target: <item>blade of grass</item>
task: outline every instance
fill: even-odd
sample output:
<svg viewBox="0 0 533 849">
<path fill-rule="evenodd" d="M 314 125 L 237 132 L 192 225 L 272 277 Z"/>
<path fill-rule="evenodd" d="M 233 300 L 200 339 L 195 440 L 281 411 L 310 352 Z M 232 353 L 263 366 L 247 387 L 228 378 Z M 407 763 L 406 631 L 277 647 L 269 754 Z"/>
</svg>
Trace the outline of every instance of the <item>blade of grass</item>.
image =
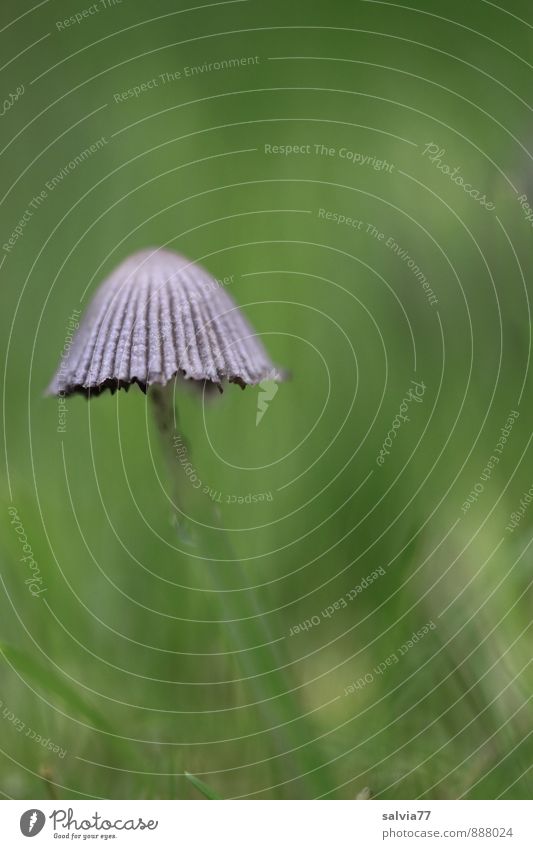
<svg viewBox="0 0 533 849">
<path fill-rule="evenodd" d="M 331 783 L 326 777 L 327 769 L 320 746 L 314 742 L 317 732 L 310 717 L 302 717 L 298 699 L 291 690 L 291 680 L 286 668 L 286 662 L 261 612 L 257 595 L 253 589 L 245 599 L 237 600 L 238 593 L 227 592 L 222 571 L 219 567 L 221 561 L 233 561 L 244 587 L 247 581 L 246 571 L 236 557 L 226 531 L 221 525 L 211 500 L 203 496 L 203 509 L 209 509 L 212 526 L 218 529 L 216 543 L 209 534 L 200 537 L 196 533 L 195 544 L 212 562 L 209 572 L 211 586 L 219 591 L 219 604 L 225 615 L 225 627 L 231 643 L 240 650 L 235 662 L 245 677 L 257 704 L 257 709 L 276 732 L 270 738 L 275 755 L 270 762 L 274 784 L 281 784 L 288 779 L 284 759 L 289 751 L 299 780 L 306 785 L 306 794 L 313 796 L 320 794 L 324 781 L 331 787 Z M 179 526 L 182 531 L 186 524 L 178 504 L 182 502 L 186 475 L 172 447 L 172 436 L 178 436 L 177 417 L 173 394 L 173 387 L 170 383 L 163 387 L 152 388 L 150 394 L 169 472 L 179 499 L 176 507 L 180 513 Z M 253 651 L 245 651 L 250 642 L 258 647 Z M 189 487 L 186 491 L 187 498 L 193 497 Z"/>
<path fill-rule="evenodd" d="M 63 703 L 77 714 L 88 720 L 99 729 L 114 734 L 113 730 L 102 715 L 84 700 L 72 686 L 62 679 L 60 675 L 52 668 L 45 668 L 26 653 L 0 640 L 0 653 L 10 665 L 44 690 L 60 698 Z"/>
<path fill-rule="evenodd" d="M 198 791 L 201 794 L 206 798 L 212 800 L 221 800 L 221 797 L 217 794 L 207 785 L 202 781 L 192 774 L 186 771 L 184 774 L 186 778 Z"/>
</svg>

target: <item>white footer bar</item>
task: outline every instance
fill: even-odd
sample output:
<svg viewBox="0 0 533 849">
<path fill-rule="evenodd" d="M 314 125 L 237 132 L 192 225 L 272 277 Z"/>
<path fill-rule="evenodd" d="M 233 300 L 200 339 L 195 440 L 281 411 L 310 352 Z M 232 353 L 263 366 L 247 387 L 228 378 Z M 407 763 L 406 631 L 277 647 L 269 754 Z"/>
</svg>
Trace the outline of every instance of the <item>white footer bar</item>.
<svg viewBox="0 0 533 849">
<path fill-rule="evenodd" d="M 330 846 L 370 849 L 374 847 L 458 847 L 497 847 L 513 849 L 533 847 L 533 805 L 526 801 L 322 801 L 44 801 L 10 801 L 0 802 L 0 845 L 8 847 L 28 846 L 41 847 L 67 845 L 171 847 L 215 847 L 223 849 L 325 849 Z"/>
</svg>

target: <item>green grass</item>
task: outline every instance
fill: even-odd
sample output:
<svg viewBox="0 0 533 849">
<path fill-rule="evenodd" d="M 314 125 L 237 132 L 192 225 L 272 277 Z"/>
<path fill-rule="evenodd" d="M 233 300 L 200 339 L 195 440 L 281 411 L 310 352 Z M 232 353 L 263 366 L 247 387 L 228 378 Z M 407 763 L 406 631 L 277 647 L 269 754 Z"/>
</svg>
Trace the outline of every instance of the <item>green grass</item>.
<svg viewBox="0 0 533 849">
<path fill-rule="evenodd" d="M 85 147 L 104 135 L 108 143 L 50 191 L 0 268 L 0 331 L 3 342 L 5 446 L 1 487 L 0 792 L 13 798 L 357 798 L 531 798 L 531 507 L 511 533 L 506 527 L 533 481 L 531 458 L 532 382 L 529 368 L 531 231 L 512 186 L 531 197 L 530 114 L 531 69 L 518 56 L 528 57 L 530 29 L 489 3 L 420 4 L 431 16 L 371 3 L 242 3 L 135 24 L 189 6 L 161 0 L 146 9 L 126 3 L 64 33 L 54 27 L 69 4 L 46 5 L 0 34 L 7 61 L 49 30 L 50 38 L 1 71 L 5 93 L 24 81 L 25 94 L 3 118 L 1 225 L 3 245 L 35 194 Z M 229 289 L 260 333 L 275 361 L 291 371 L 256 428 L 258 390 L 230 387 L 212 401 L 179 387 L 179 420 L 196 476 L 213 497 L 186 485 L 182 497 L 201 540 L 195 549 L 183 544 L 173 522 L 169 478 L 146 399 L 140 391 L 69 401 L 66 433 L 58 433 L 57 402 L 42 395 L 60 358 L 70 314 L 129 251 L 164 243 L 203 263 L 219 280 L 234 275 Z M 162 73 L 232 56 L 261 56 L 259 64 L 186 78 L 117 103 L 113 96 Z M 421 154 L 430 141 L 446 150 L 443 159 L 496 204 L 494 213 L 483 208 Z M 375 462 L 413 378 L 427 386 L 421 403 L 412 402 L 382 467 Z M 38 598 L 28 591 L 29 572 L 8 509 L 15 506 L 47 591 Z M 461 509 L 481 477 L 512 410 L 519 414 L 476 503 Z M 335 147 L 333 155 L 266 155 L 265 144 Z M 390 237 L 413 259 L 439 299 L 433 306 L 410 266 L 386 244 Z M 353 164 L 337 153 L 344 148 L 394 164 L 391 172 Z M 361 229 L 323 218 L 321 208 L 362 221 Z M 533 24 L 527 3 L 514 0 L 504 8 Z M 11 0 L 2 6 L 0 29 L 21 11 Z M 436 626 L 402 653 L 404 643 L 430 621 Z M 348 594 L 379 567 L 385 572 L 348 600 Z M 37 736 L 67 752 L 63 758 L 35 740 Z M 262 493 L 272 498 L 248 503 L 245 497 Z"/>
</svg>

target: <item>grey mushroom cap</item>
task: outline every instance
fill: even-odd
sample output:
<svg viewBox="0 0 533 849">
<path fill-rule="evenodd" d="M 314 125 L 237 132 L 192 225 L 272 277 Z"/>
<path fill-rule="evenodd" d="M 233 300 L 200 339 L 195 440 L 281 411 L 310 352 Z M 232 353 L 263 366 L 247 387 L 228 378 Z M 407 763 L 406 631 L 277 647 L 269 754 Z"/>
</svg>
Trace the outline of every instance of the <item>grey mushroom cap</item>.
<svg viewBox="0 0 533 849">
<path fill-rule="evenodd" d="M 227 291 L 199 265 L 168 249 L 147 249 L 134 254 L 120 264 L 98 289 L 47 391 L 48 395 L 96 395 L 107 389 L 114 391 L 137 383 L 144 392 L 152 384 L 164 385 L 177 375 L 210 386 L 221 386 L 225 380 L 242 386 L 259 384 L 264 380 L 282 380 L 284 375 L 271 361 L 260 340 Z"/>
</svg>

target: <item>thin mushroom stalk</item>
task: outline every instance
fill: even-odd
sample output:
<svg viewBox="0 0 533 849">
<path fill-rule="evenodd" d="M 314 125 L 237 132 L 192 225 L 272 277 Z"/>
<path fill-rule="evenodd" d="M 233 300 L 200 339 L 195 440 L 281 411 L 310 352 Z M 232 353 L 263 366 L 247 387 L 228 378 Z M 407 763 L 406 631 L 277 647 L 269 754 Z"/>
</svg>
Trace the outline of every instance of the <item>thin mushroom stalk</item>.
<svg viewBox="0 0 533 849">
<path fill-rule="evenodd" d="M 294 747 L 293 737 L 298 738 L 302 732 L 295 732 L 293 723 L 299 719 L 296 714 L 296 705 L 284 667 L 284 660 L 275 637 L 259 606 L 256 591 L 245 589 L 251 577 L 233 550 L 229 532 L 223 527 L 216 504 L 206 495 L 201 502 L 204 520 L 210 522 L 211 528 L 209 534 L 199 534 L 188 518 L 187 506 L 193 494 L 173 448 L 173 440 L 178 434 L 181 442 L 185 441 L 182 431 L 178 430 L 172 391 L 168 387 L 153 387 L 149 392 L 165 454 L 170 465 L 169 476 L 173 486 L 174 504 L 173 524 L 177 527 L 180 540 L 188 546 L 190 553 L 203 557 L 202 571 L 207 572 L 209 587 L 216 592 L 222 637 L 235 657 L 237 671 L 249 685 L 253 693 L 257 707 L 273 730 L 272 748 L 278 752 L 273 767 L 277 782 L 286 779 L 281 758 Z M 294 756 L 302 775 L 310 775 L 317 780 L 317 791 L 321 784 L 316 772 L 318 765 L 301 740 Z M 228 591 L 224 577 L 224 572 L 230 566 L 240 589 Z M 274 680 L 276 670 L 283 684 L 282 690 L 277 689 Z M 294 730 L 290 734 L 286 732 L 289 723 Z"/>
<path fill-rule="evenodd" d="M 173 523 L 177 523 L 180 540 L 194 547 L 194 553 L 204 557 L 204 569 L 209 573 L 209 586 L 217 593 L 217 604 L 223 614 L 220 621 L 229 648 L 236 649 L 236 667 L 250 684 L 259 710 L 271 725 L 273 732 L 273 748 L 278 749 L 273 769 L 280 784 L 286 779 L 281 761 L 276 760 L 295 748 L 294 756 L 302 775 L 311 776 L 319 793 L 322 780 L 318 774 L 320 766 L 307 748 L 301 736 L 315 731 L 309 720 L 304 720 L 303 727 L 295 732 L 293 724 L 301 719 L 296 715 L 296 705 L 284 667 L 284 660 L 278 644 L 258 604 L 257 593 L 245 589 L 250 577 L 234 550 L 228 532 L 221 523 L 219 513 L 213 501 L 207 495 L 202 501 L 204 518 L 211 522 L 211 529 L 216 531 L 216 540 L 210 534 L 199 535 L 187 516 L 187 504 L 192 494 L 184 473 L 174 451 L 173 442 L 177 434 L 184 443 L 184 437 L 178 425 L 173 393 L 170 385 L 164 387 L 151 387 L 149 393 L 165 455 L 169 464 L 169 477 L 173 484 L 174 505 L 179 517 L 173 516 Z M 239 590 L 227 590 L 223 576 L 224 570 L 230 564 L 238 578 Z M 277 670 L 283 682 L 282 693 L 275 686 L 272 677 Z M 298 745 L 294 747 L 293 737 L 300 738 Z M 293 731 L 288 735 L 286 727 L 290 723 Z M 245 602 L 238 601 L 241 594 L 245 594 Z M 249 608 L 243 616 L 243 606 Z"/>
<path fill-rule="evenodd" d="M 197 535 L 185 512 L 184 485 L 186 481 L 184 472 L 176 457 L 174 441 L 178 431 L 177 413 L 173 395 L 173 387 L 170 383 L 164 386 L 155 384 L 148 389 L 148 397 L 160 438 L 160 442 L 165 460 L 170 484 L 172 488 L 172 522 L 176 529 L 180 541 L 189 546 L 197 546 Z"/>
</svg>

